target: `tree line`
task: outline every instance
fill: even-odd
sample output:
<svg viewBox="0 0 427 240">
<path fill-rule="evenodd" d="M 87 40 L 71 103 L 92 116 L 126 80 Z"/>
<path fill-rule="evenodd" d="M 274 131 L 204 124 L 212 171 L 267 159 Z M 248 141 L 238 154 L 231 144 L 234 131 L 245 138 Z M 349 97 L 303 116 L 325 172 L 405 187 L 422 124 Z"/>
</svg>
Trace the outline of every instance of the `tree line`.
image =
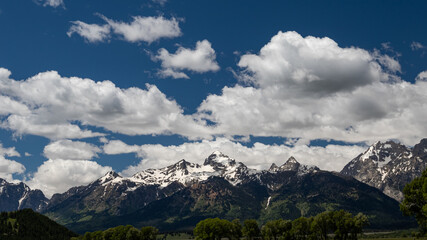
<svg viewBox="0 0 427 240">
<path fill-rule="evenodd" d="M 156 240 L 158 233 L 159 232 L 157 228 L 150 226 L 142 227 L 140 230 L 130 225 L 125 226 L 119 226 L 108 229 L 103 231 L 87 232 L 83 236 L 75 237 L 71 238 L 71 240 Z"/>
<path fill-rule="evenodd" d="M 238 219 L 232 221 L 216 218 L 210 218 L 200 221 L 194 229 L 193 233 L 197 240 L 219 240 L 222 238 L 227 238 L 231 240 L 237 240 L 243 237 L 249 240 L 257 239 L 270 240 L 326 240 L 333 236 L 333 239 L 342 240 L 350 240 L 357 239 L 358 234 L 362 233 L 362 228 L 368 224 L 368 220 L 366 216 L 361 213 L 354 216 L 350 213 L 343 210 L 337 211 L 329 211 L 321 213 L 313 217 L 301 217 L 292 221 L 290 220 L 279 219 L 266 222 L 261 228 L 255 219 L 244 220 L 243 227 Z"/>
</svg>

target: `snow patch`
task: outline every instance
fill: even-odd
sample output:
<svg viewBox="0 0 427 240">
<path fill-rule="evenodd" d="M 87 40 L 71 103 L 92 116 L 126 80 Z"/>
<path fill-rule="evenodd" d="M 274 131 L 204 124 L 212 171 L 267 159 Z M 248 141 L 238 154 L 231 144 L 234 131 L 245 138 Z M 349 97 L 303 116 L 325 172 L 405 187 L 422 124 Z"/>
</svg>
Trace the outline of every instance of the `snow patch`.
<svg viewBox="0 0 427 240">
<path fill-rule="evenodd" d="M 271 196 L 269 196 L 267 202 L 265 209 L 267 209 L 268 208 L 270 204 Z"/>
</svg>

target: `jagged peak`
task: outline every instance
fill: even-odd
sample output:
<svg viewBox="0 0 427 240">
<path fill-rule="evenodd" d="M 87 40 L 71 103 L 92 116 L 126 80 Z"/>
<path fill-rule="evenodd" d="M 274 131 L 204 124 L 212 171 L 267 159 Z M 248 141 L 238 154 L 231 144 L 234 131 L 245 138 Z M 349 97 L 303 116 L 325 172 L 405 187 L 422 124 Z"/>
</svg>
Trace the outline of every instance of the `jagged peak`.
<svg viewBox="0 0 427 240">
<path fill-rule="evenodd" d="M 276 171 L 278 168 L 278 166 L 274 163 L 273 162 L 268 171 Z"/>
<path fill-rule="evenodd" d="M 193 164 L 189 162 L 184 159 L 182 159 L 180 160 L 174 164 L 167 167 L 167 168 L 171 168 L 170 167 L 183 169 L 187 168 L 188 165 L 193 165 Z"/>
<path fill-rule="evenodd" d="M 99 182 L 101 184 L 112 181 L 113 180 L 117 178 L 122 178 L 119 174 L 112 170 L 110 171 L 109 171 L 102 177 L 97 180 L 97 182 Z"/>
<path fill-rule="evenodd" d="M 292 156 L 290 157 L 289 157 L 287 161 L 286 160 L 285 164 L 290 163 L 294 163 L 292 164 L 296 163 L 300 163 Z"/>
<path fill-rule="evenodd" d="M 409 148 L 402 144 L 391 140 L 384 142 L 378 141 L 373 144 L 362 154 L 356 158 L 362 161 L 371 160 L 375 162 L 382 162 L 381 167 L 397 157 L 411 157 L 411 152 Z"/>
<path fill-rule="evenodd" d="M 120 176 L 120 175 L 114 171 L 112 170 L 110 171 L 108 171 L 104 176 L 121 177 Z"/>
<path fill-rule="evenodd" d="M 285 163 L 278 168 L 282 171 L 298 171 L 299 168 L 301 164 L 292 156 L 290 157 L 289 157 Z"/>
<path fill-rule="evenodd" d="M 215 165 L 219 164 L 224 166 L 229 165 L 233 165 L 235 164 L 235 160 L 226 155 L 219 151 L 214 151 L 209 157 L 205 159 L 204 165 Z"/>
<path fill-rule="evenodd" d="M 427 138 L 424 138 L 417 144 L 413 147 L 413 154 L 422 158 L 423 158 L 424 160 L 427 155 Z"/>
</svg>

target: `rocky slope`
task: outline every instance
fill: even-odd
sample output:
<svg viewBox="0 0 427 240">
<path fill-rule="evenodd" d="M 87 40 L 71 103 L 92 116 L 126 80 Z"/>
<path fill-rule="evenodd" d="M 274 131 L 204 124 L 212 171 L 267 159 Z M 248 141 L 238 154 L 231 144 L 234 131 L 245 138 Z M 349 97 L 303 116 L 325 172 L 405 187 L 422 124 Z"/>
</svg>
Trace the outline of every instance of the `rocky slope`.
<svg viewBox="0 0 427 240">
<path fill-rule="evenodd" d="M 34 210 L 39 211 L 47 205 L 48 200 L 40 190 L 32 190 L 25 184 L 21 182 L 17 184 L 13 183 L 10 183 L 5 180 L 0 178 L 0 211 L 11 211 L 20 210 L 26 208 L 30 208 Z"/>
<path fill-rule="evenodd" d="M 427 166 L 427 139 L 423 139 L 420 143 L 411 148 L 409 148 L 401 144 L 392 141 L 382 142 L 378 142 L 369 147 L 366 151 L 352 160 L 345 166 L 341 172 L 342 174 L 351 176 L 362 182 L 381 190 L 387 195 L 399 201 L 403 201 L 403 195 L 402 191 L 405 185 L 411 181 L 416 177 L 420 176 L 422 172 Z"/>
</svg>

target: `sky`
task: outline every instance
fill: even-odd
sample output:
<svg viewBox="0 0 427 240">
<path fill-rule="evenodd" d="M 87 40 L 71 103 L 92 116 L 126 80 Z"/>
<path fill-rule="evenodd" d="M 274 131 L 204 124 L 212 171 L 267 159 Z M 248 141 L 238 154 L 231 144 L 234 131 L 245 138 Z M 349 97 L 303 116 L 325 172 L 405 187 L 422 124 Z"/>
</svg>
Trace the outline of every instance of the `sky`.
<svg viewBox="0 0 427 240">
<path fill-rule="evenodd" d="M 75 186 L 88 184 L 111 170 L 128 177 L 143 169 L 164 167 L 183 159 L 200 164 L 213 152 L 218 150 L 252 168 L 266 169 L 273 163 L 281 165 L 292 155 L 301 163 L 315 165 L 325 170 L 340 171 L 344 165 L 374 142 L 392 140 L 412 147 L 427 135 L 427 14 L 427 3 L 423 1 L 325 1 L 185 0 L 108 1 L 104 0 L 8 0 L 0 2 L 0 177 L 12 182 L 23 181 L 32 188 L 40 189 L 49 197 Z"/>
</svg>

